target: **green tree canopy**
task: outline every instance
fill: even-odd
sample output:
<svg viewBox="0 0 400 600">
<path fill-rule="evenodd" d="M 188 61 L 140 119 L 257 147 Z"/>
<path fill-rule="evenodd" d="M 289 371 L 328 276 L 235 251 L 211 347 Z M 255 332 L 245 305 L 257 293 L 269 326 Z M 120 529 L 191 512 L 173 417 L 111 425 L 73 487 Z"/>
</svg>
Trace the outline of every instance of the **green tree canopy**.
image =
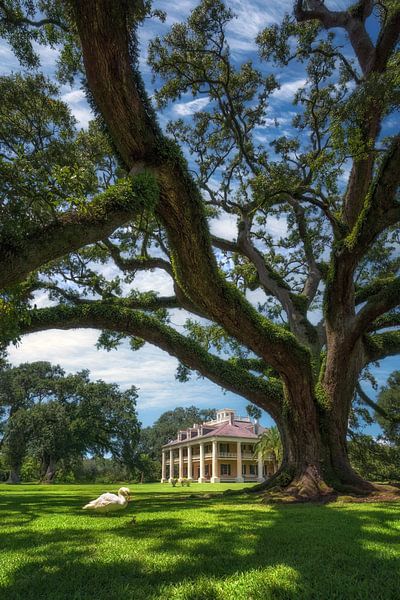
<svg viewBox="0 0 400 600">
<path fill-rule="evenodd" d="M 59 461 L 68 462 L 87 453 L 99 455 L 109 453 L 132 472 L 134 468 L 140 428 L 136 412 L 136 387 L 121 391 L 116 384 L 108 384 L 102 381 L 90 382 L 88 370 L 68 375 L 59 367 L 45 362 L 23 364 L 18 367 L 4 369 L 0 376 L 1 404 L 4 410 L 2 427 L 3 435 L 2 446 L 10 467 L 10 481 L 18 481 L 22 461 L 27 453 L 39 459 L 41 464 L 42 478 L 49 482 L 54 479 Z"/>
</svg>

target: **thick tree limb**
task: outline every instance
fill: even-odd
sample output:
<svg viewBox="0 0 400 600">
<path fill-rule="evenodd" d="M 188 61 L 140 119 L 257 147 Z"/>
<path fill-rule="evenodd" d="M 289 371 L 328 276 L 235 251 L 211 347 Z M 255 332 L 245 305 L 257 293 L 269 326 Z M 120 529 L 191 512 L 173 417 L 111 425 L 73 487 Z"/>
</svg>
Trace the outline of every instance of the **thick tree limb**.
<svg viewBox="0 0 400 600">
<path fill-rule="evenodd" d="M 400 34 L 400 8 L 396 8 L 390 15 L 380 31 L 376 46 L 374 61 L 372 67 L 372 71 L 377 72 L 383 72 L 386 68 L 388 61 L 398 42 Z"/>
<path fill-rule="evenodd" d="M 345 29 L 349 36 L 349 38 L 362 70 L 364 74 L 368 73 L 372 67 L 375 51 L 373 44 L 365 28 L 365 21 L 370 14 L 373 8 L 373 4 L 372 0 L 361 0 L 346 11 L 329 11 L 321 0 L 297 0 L 294 11 L 297 21 L 301 22 L 316 19 L 327 29 L 336 28 L 341 28 Z"/>
<path fill-rule="evenodd" d="M 157 207 L 157 213 L 167 230 L 175 279 L 187 297 L 214 320 L 222 325 L 228 333 L 242 342 L 276 368 L 285 377 L 311 378 L 311 368 L 308 351 L 289 333 L 262 318 L 234 287 L 228 284 L 219 272 L 212 248 L 200 193 L 188 174 L 187 169 L 176 149 L 161 136 L 150 107 L 142 92 L 142 83 L 132 67 L 131 38 L 129 28 L 130 11 L 126 0 L 116 0 L 111 4 L 106 0 L 94 0 L 90 2 L 70 0 L 75 12 L 78 30 L 81 41 L 88 85 L 122 159 L 129 169 L 138 162 L 151 165 L 160 187 L 160 201 Z"/>
<path fill-rule="evenodd" d="M 182 308 L 176 296 L 161 296 L 143 295 L 142 297 L 134 298 L 123 298 L 115 297 L 101 299 L 105 303 L 109 303 L 113 306 L 124 307 L 136 310 L 149 311 L 155 311 L 161 309 Z M 57 295 L 73 305 L 93 304 L 97 304 L 99 300 L 91 300 L 81 297 L 74 292 L 48 282 L 39 282 L 35 287 L 38 289 L 45 289 L 53 292 Z"/>
<path fill-rule="evenodd" d="M 111 234 L 114 230 L 126 223 L 142 211 L 146 201 L 133 193 L 128 197 L 119 198 L 118 194 L 114 197 L 111 187 L 107 192 L 87 204 L 83 210 L 70 211 L 60 215 L 46 226 L 38 228 L 29 233 L 23 240 L 13 243 L 12 239 L 0 240 L 0 288 L 4 289 L 23 281 L 27 275 L 48 262 L 54 260 L 79 249 L 86 245 L 96 242 Z"/>
<path fill-rule="evenodd" d="M 365 306 L 360 310 L 355 319 L 353 334 L 355 339 L 361 335 L 371 327 L 376 318 L 396 307 L 400 305 L 400 277 L 393 279 L 377 293 L 370 296 Z"/>
<path fill-rule="evenodd" d="M 353 253 L 354 259 L 358 261 L 362 257 L 379 234 L 386 229 L 400 221 L 400 203 L 397 197 L 400 181 L 400 135 L 396 135 L 393 139 L 388 150 L 385 155 L 368 193 L 364 200 L 364 206 L 359 217 L 346 241 L 349 248 Z"/>
<path fill-rule="evenodd" d="M 372 362 L 378 361 L 390 356 L 394 356 L 400 354 L 400 331 L 390 331 L 382 333 L 364 336 L 364 345 L 366 353 L 366 359 L 365 364 Z"/>
<path fill-rule="evenodd" d="M 374 320 L 371 324 L 367 329 L 368 332 L 374 332 L 382 329 L 394 327 L 400 327 L 400 312 L 389 312 L 386 314 L 381 316 Z"/>
<path fill-rule="evenodd" d="M 397 277 L 388 277 L 380 278 L 376 279 L 366 286 L 356 289 L 355 298 L 355 304 L 358 305 L 367 301 L 372 297 L 382 292 L 386 287 L 390 286 L 395 283 Z"/>
<path fill-rule="evenodd" d="M 24 318 L 20 323 L 21 333 L 24 334 L 51 329 L 91 328 L 107 330 L 141 338 L 174 356 L 191 369 L 198 371 L 212 381 L 228 390 L 243 396 L 269 412 L 273 418 L 279 419 L 283 397 L 282 388 L 279 380 L 267 381 L 251 375 L 248 371 L 207 352 L 200 346 L 150 315 L 104 302 L 93 302 L 75 306 L 59 306 L 30 311 L 28 318 Z"/>
<path fill-rule="evenodd" d="M 240 249 L 236 242 L 234 242 L 212 235 L 211 238 L 212 245 L 217 248 L 221 250 L 230 252 L 235 253 L 241 253 Z"/>
</svg>

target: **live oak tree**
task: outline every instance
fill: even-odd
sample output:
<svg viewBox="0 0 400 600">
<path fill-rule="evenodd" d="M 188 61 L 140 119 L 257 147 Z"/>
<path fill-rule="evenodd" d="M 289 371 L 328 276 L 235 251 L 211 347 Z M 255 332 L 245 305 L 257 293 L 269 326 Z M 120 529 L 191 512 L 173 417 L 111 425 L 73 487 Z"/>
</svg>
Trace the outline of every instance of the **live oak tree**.
<svg viewBox="0 0 400 600">
<path fill-rule="evenodd" d="M 60 460 L 65 464 L 82 457 L 89 452 L 96 455 L 111 453 L 114 459 L 122 464 L 132 473 L 135 466 L 140 427 L 136 411 L 136 387 L 121 391 L 116 384 L 109 384 L 100 380 L 95 382 L 90 381 L 88 371 L 66 375 L 62 369 L 47 362 L 24 363 L 16 367 L 5 367 L 0 374 L 0 405 L 3 409 L 1 446 L 10 468 L 9 483 L 19 483 L 22 463 L 26 456 L 32 456 L 40 460 L 41 480 L 50 483 L 54 480 Z"/>
<path fill-rule="evenodd" d="M 168 124 L 168 136 L 160 129 L 153 106 L 146 95 L 137 62 L 138 25 L 151 14 L 149 3 L 121 0 L 71 0 L 64 4 L 48 1 L 38 3 L 39 18 L 29 1 L 1 3 L 5 35 L 19 49 L 13 33 L 20 31 L 26 48 L 45 26 L 63 46 L 60 60 L 62 77 L 68 78 L 78 71 L 84 79 L 88 95 L 127 177 L 123 178 L 126 202 L 138 180 L 143 197 L 135 191 L 135 206 L 143 199 L 130 224 L 110 235 L 101 233 L 102 242 L 45 266 L 31 287 L 47 289 L 59 305 L 31 310 L 24 298 L 17 314 L 11 298 L 5 306 L 9 313 L 3 322 L 10 336 L 53 328 L 93 327 L 104 330 L 99 342 L 111 350 L 126 335 L 135 349 L 147 340 L 180 359 L 179 378 L 186 379 L 193 370 L 266 410 L 275 419 L 285 451 L 279 472 L 269 485 L 278 483 L 299 497 L 315 497 L 335 489 L 369 490 L 373 487 L 354 472 L 349 462 L 346 441 L 349 415 L 357 383 L 367 365 L 400 352 L 398 225 L 400 219 L 399 186 L 400 137 L 392 119 L 398 105 L 400 9 L 397 2 L 362 0 L 342 11 L 334 11 L 319 0 L 298 0 L 281 25 L 268 27 L 257 36 L 261 63 L 237 63 L 231 56 L 226 32 L 233 13 L 219 1 L 203 0 L 184 23 L 176 23 L 165 37 L 152 40 L 148 57 L 159 85 L 154 97 L 160 108 L 186 94 L 209 100 L 205 109 L 195 114 L 193 120 Z M 304 66 L 307 79 L 296 95 L 292 131 L 263 143 L 268 126 L 269 97 L 280 87 L 274 74 L 296 61 Z M 19 248 L 35 258 L 18 271 L 18 279 L 51 259 L 95 241 L 74 227 L 75 243 L 40 255 L 40 237 L 29 237 Z M 172 280 L 175 295 L 162 298 L 155 293 L 123 292 L 140 271 L 162 269 Z M 232 215 L 237 218 L 237 236 L 233 242 L 210 234 L 209 217 Z M 169 309 L 183 309 L 191 314 L 182 333 L 169 322 Z M 279 217 L 285 222 L 288 234 L 277 240 L 268 232 L 271 219 Z M 111 261 L 121 274 L 107 281 L 97 266 Z M 379 28 L 375 41 L 368 32 L 367 20 Z M 262 299 L 257 306 L 250 299 L 255 290 Z M 344 35 L 352 51 L 341 48 Z M 187 164 L 179 147 L 191 158 Z M 91 223 L 91 211 L 82 211 Z"/>
</svg>

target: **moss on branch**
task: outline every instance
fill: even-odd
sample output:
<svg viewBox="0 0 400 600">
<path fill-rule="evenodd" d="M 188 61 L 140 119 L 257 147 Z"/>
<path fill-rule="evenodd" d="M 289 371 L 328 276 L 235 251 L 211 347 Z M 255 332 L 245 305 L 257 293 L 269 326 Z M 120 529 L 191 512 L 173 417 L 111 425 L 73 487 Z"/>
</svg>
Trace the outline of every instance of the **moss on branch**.
<svg viewBox="0 0 400 600">
<path fill-rule="evenodd" d="M 198 371 L 209 379 L 227 389 L 247 398 L 271 414 L 275 418 L 280 412 L 283 399 L 282 383 L 276 378 L 264 379 L 253 375 L 243 368 L 209 353 L 193 340 L 184 336 L 154 317 L 142 312 L 100 301 L 94 301 L 89 303 L 72 306 L 64 305 L 28 311 L 19 319 L 18 326 L 20 335 L 31 332 L 52 329 L 93 328 L 112 331 L 141 338 L 159 347 L 177 358 L 190 368 Z"/>
</svg>

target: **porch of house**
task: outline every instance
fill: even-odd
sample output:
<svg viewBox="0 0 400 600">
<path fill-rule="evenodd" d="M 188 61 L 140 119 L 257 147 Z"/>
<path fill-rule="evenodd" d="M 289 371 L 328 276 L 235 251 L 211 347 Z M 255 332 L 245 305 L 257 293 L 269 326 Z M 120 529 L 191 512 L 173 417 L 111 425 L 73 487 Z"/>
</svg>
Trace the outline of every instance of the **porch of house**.
<svg viewBox="0 0 400 600">
<path fill-rule="evenodd" d="M 190 451 L 184 447 L 169 453 L 169 457 L 164 456 L 162 482 L 170 481 L 172 478 L 203 482 L 255 482 L 265 480 L 275 472 L 275 465 L 270 461 L 264 461 L 259 455 L 256 459 L 249 445 L 233 444 L 220 444 L 215 443 L 213 447 L 206 445 L 201 452 L 200 446 L 192 447 Z M 213 464 L 215 472 L 213 474 Z"/>
</svg>

